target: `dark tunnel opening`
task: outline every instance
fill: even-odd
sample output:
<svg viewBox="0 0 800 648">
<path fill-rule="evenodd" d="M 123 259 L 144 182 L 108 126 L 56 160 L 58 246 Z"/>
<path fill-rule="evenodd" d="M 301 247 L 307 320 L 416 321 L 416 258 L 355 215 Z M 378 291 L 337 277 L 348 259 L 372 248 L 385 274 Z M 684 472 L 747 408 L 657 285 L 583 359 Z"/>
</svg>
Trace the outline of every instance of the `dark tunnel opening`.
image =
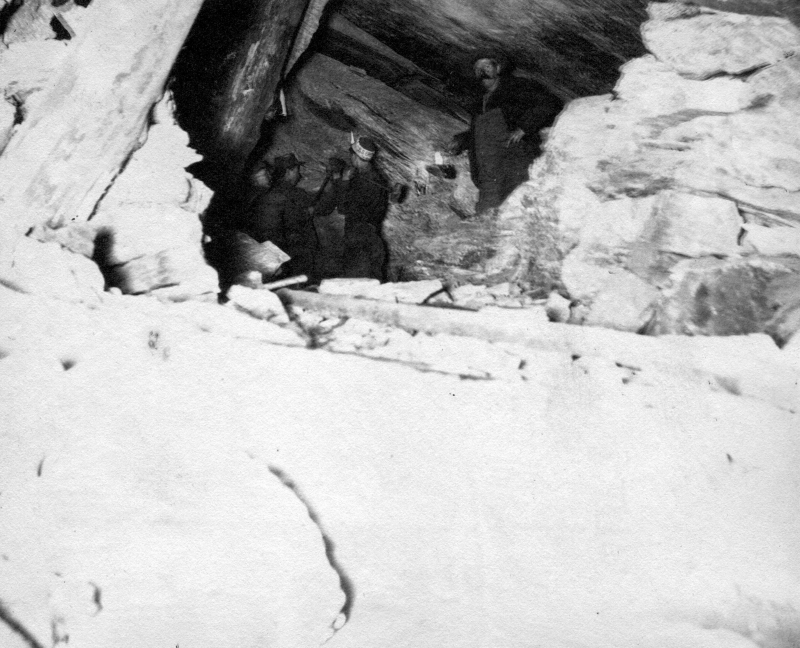
<svg viewBox="0 0 800 648">
<path fill-rule="evenodd" d="M 371 10 L 359 0 L 340 0 L 327 4 L 315 34 L 290 70 L 281 58 L 282 76 L 259 111 L 250 114 L 247 127 L 258 133 L 237 152 L 243 163 L 237 167 L 219 144 L 220 114 L 231 106 L 225 83 L 242 70 L 241 47 L 263 17 L 264 0 L 238 0 L 234 3 L 205 2 L 176 62 L 171 79 L 179 124 L 189 133 L 192 146 L 205 158 L 189 170 L 216 192 L 204 220 L 207 259 L 221 273 L 222 287 L 238 281 L 259 281 L 254 272 L 262 261 L 261 279 L 283 279 L 291 272 L 310 276 L 312 284 L 324 278 L 346 274 L 343 263 L 365 245 L 347 247 L 343 221 L 321 230 L 313 209 L 334 185 L 329 179 L 329 160 L 337 157 L 349 165 L 351 139 L 361 134 L 372 137 L 379 151 L 374 160 L 386 192 L 389 219 L 439 221 L 455 217 L 459 222 L 475 219 L 475 203 L 453 201 L 449 196 L 464 175 L 475 181 L 475 160 L 458 166 L 448 157 L 446 140 L 459 122 L 464 132 L 479 89 L 472 72 L 472 57 L 485 48 L 502 53 L 516 64 L 514 78 L 530 79 L 563 101 L 584 95 L 607 93 L 614 85 L 622 63 L 644 53 L 638 27 L 645 18 L 644 2 L 608 0 L 620 12 L 606 13 L 580 6 L 574 15 L 540 26 L 533 37 L 501 21 L 508 33 L 500 44 L 481 31 L 482 26 L 452 23 L 453 36 L 463 39 L 458 47 L 447 46 L 448 35 L 437 35 L 435 20 L 429 30 L 408 28 L 417 10 L 411 1 L 407 12 Z M 365 274 L 384 280 L 415 278 L 407 263 L 396 262 L 396 250 L 408 245 L 379 234 L 380 244 L 372 236 L 372 267 L 378 258 L 382 270 Z M 252 186 L 255 172 L 271 171 L 273 183 L 281 183 L 280 161 L 292 153 L 303 162 L 299 183 L 271 201 L 262 188 Z M 339 85 L 349 84 L 342 99 L 308 91 L 310 72 L 322 59 L 334 61 Z M 364 119 L 364 113 L 380 112 L 356 77 L 380 83 L 404 98 L 403 110 Z M 266 210 L 277 201 L 290 205 L 256 236 L 253 213 L 261 195 Z M 277 252 L 262 248 L 266 241 L 294 249 L 292 257 L 309 257 L 273 271 Z M 417 110 L 423 120 L 439 114 L 447 125 L 425 131 L 414 125 Z M 415 141 L 416 149 L 409 153 L 407 130 L 417 139 L 430 138 L 425 160 L 418 152 L 426 145 Z M 293 232 L 286 231 L 286 218 L 306 221 Z M 426 227 L 403 233 L 406 238 L 426 236 Z M 525 166 L 510 186 L 525 181 Z M 320 254 L 324 243 L 333 241 L 330 254 Z M 287 236 L 305 241 L 287 242 Z M 360 100 L 364 108 L 352 109 Z M 506 186 L 499 195 L 511 193 Z"/>
</svg>

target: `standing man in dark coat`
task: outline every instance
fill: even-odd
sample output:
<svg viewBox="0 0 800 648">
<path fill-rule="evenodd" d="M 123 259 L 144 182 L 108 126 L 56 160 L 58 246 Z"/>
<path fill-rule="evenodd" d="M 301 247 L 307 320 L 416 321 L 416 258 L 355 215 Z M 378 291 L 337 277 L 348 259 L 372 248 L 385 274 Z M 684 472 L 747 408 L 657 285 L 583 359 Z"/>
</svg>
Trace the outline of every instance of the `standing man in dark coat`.
<svg viewBox="0 0 800 648">
<path fill-rule="evenodd" d="M 345 169 L 340 178 L 327 186 L 317 206 L 316 213 L 321 216 L 329 214 L 336 208 L 345 218 L 343 264 L 345 277 L 363 277 L 384 279 L 384 267 L 386 260 L 386 247 L 381 235 L 382 223 L 387 211 L 389 191 L 387 183 L 372 161 L 378 149 L 375 141 L 368 137 L 359 137 L 352 143 L 350 165 Z"/>
<path fill-rule="evenodd" d="M 270 187 L 256 195 L 248 209 L 244 231 L 260 243 L 268 239 L 289 255 L 292 259 L 286 264 L 285 271 L 290 274 L 303 274 L 312 275 L 314 271 L 314 259 L 315 235 L 310 210 L 312 203 L 312 196 L 297 186 L 301 176 L 301 161 L 292 153 L 275 158 Z"/>
<path fill-rule="evenodd" d="M 474 109 L 470 130 L 457 136 L 451 144 L 450 151 L 457 154 L 468 148 L 472 178 L 479 191 L 479 199 L 475 209 L 478 214 L 498 206 L 517 186 L 528 179 L 528 166 L 541 152 L 540 129 L 550 126 L 563 107 L 563 102 L 540 84 L 528 79 L 511 75 L 511 66 L 506 58 L 498 54 L 483 53 L 474 59 L 473 71 L 482 88 L 483 92 Z"/>
</svg>

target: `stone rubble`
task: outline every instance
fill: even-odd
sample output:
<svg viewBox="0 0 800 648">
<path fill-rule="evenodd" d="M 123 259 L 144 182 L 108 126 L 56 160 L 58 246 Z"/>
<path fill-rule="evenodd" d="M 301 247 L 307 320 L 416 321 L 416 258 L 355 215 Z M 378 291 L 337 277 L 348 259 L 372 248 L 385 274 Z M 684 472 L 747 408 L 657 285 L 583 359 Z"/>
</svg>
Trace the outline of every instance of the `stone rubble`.
<svg viewBox="0 0 800 648">
<path fill-rule="evenodd" d="M 289 324 L 289 319 L 285 309 L 277 295 L 272 291 L 260 289 L 254 289 L 239 285 L 232 285 L 226 293 L 227 305 L 236 309 L 246 312 L 259 319 L 270 321 L 276 324 Z"/>
</svg>

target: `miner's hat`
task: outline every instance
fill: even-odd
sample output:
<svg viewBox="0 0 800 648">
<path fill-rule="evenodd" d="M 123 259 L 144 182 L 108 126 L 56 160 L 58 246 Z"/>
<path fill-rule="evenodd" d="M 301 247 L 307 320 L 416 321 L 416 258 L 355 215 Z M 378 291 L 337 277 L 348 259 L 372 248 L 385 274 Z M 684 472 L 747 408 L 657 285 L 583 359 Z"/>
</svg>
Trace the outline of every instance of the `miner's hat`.
<svg viewBox="0 0 800 648">
<path fill-rule="evenodd" d="M 486 59 L 493 60 L 498 66 L 502 72 L 509 71 L 513 65 L 511 59 L 505 54 L 502 51 L 494 49 L 483 49 L 476 52 L 471 59 L 471 64 L 474 66 L 479 60 Z"/>
<path fill-rule="evenodd" d="M 378 149 L 376 142 L 371 137 L 358 137 L 353 143 L 351 147 L 352 151 L 360 158 L 366 161 L 371 160 L 374 156 Z"/>
</svg>

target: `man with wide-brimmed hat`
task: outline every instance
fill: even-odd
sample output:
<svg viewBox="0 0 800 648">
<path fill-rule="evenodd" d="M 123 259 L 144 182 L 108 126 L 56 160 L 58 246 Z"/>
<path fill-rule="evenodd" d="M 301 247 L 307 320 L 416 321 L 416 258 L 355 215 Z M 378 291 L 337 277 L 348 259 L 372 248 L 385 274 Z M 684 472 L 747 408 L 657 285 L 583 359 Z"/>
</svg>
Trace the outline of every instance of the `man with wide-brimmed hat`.
<svg viewBox="0 0 800 648">
<path fill-rule="evenodd" d="M 486 50 L 477 53 L 473 59 L 473 73 L 481 88 L 481 94 L 474 107 L 470 130 L 457 136 L 451 144 L 449 152 L 457 154 L 465 149 L 469 151 L 471 176 L 479 191 L 479 199 L 475 209 L 478 214 L 498 206 L 517 186 L 528 179 L 528 166 L 540 153 L 541 142 L 539 131 L 551 124 L 563 107 L 563 102 L 544 86 L 529 79 L 511 75 L 512 65 L 509 58 L 499 52 Z"/>
<path fill-rule="evenodd" d="M 271 165 L 271 185 L 268 191 L 261 192 L 252 203 L 248 211 L 244 230 L 258 242 L 269 240 L 289 255 L 291 259 L 286 265 L 286 272 L 293 274 L 313 274 L 313 252 L 315 237 L 312 220 L 309 211 L 312 201 L 311 195 L 296 186 L 301 178 L 301 168 L 303 164 L 293 152 L 276 158 Z"/>
<path fill-rule="evenodd" d="M 384 280 L 386 255 L 385 244 L 381 236 L 381 229 L 388 205 L 388 185 L 373 161 L 378 149 L 377 143 L 370 136 L 354 137 L 351 147 L 350 165 L 345 168 L 340 177 L 332 182 L 318 203 L 317 214 L 323 217 L 336 209 L 345 217 L 343 272 L 344 277 L 369 277 Z"/>
</svg>

